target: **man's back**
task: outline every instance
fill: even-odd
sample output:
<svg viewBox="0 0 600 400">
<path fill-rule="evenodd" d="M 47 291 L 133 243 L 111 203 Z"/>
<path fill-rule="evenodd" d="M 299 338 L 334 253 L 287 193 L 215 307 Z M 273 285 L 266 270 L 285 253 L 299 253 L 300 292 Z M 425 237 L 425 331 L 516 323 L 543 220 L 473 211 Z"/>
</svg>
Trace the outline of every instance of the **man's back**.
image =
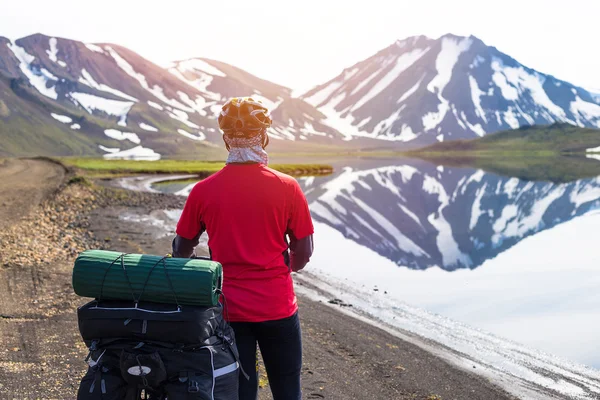
<svg viewBox="0 0 600 400">
<path fill-rule="evenodd" d="M 293 178 L 270 169 L 260 164 L 230 164 L 218 173 L 197 184 L 191 192 L 177 229 L 177 234 L 190 240 L 205 228 L 209 237 L 209 246 L 213 259 L 223 264 L 225 278 L 224 291 L 229 308 L 230 321 L 263 321 L 285 318 L 293 314 L 297 309 L 289 267 L 285 263 L 283 253 L 287 250 L 286 231 L 299 239 L 312 234 L 313 228 L 305 198 L 298 184 Z"/>
</svg>

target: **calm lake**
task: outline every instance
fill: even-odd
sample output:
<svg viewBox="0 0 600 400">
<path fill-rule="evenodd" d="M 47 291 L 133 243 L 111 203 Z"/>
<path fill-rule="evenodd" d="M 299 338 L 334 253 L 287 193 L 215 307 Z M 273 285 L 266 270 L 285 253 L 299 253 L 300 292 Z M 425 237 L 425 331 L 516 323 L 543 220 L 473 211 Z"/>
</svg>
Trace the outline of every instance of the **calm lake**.
<svg viewBox="0 0 600 400">
<path fill-rule="evenodd" d="M 600 178 L 586 179 L 563 184 L 520 180 L 488 173 L 476 169 L 440 167 L 423 161 L 407 159 L 386 160 L 378 158 L 335 162 L 335 172 L 332 176 L 299 178 L 300 183 L 308 199 L 315 224 L 315 256 L 308 268 L 332 282 L 342 282 L 349 287 L 361 287 L 386 300 L 411 305 L 541 351 L 600 369 L 600 240 L 597 232 L 600 227 Z M 163 183 L 153 186 L 157 190 L 185 195 L 192 188 L 189 183 Z"/>
</svg>

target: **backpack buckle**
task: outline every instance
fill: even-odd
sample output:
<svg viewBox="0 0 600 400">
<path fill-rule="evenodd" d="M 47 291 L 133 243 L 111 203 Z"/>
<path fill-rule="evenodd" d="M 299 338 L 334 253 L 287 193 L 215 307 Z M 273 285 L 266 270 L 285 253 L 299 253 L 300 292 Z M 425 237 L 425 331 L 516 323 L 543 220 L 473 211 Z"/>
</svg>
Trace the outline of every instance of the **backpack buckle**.
<svg viewBox="0 0 600 400">
<path fill-rule="evenodd" d="M 188 392 L 191 393 L 196 393 L 200 392 L 200 388 L 198 382 L 194 380 L 190 380 L 188 388 Z"/>
</svg>

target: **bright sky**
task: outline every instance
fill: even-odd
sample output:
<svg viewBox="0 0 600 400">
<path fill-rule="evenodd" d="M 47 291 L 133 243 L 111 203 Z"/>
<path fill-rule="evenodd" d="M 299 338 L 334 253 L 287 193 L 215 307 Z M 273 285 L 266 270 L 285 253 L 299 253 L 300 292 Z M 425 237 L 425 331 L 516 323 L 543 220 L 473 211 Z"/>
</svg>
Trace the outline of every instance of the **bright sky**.
<svg viewBox="0 0 600 400">
<path fill-rule="evenodd" d="M 530 67 L 582 86 L 600 89 L 600 53 L 598 49 L 600 0 L 506 0 L 499 2 L 476 0 L 370 0 L 366 1 L 338 0 L 304 0 L 298 1 L 276 0 L 247 1 L 231 0 L 109 0 L 97 1 L 65 0 L 29 0 L 25 1 L 6 1 L 0 14 L 0 35 L 13 39 L 37 32 L 89 42 L 113 42 L 124 46 L 161 65 L 173 60 L 202 56 L 228 62 L 268 80 L 302 91 L 336 76 L 342 69 L 370 56 L 398 39 L 420 34 L 435 38 L 447 33 L 462 35 L 472 34 Z"/>
</svg>

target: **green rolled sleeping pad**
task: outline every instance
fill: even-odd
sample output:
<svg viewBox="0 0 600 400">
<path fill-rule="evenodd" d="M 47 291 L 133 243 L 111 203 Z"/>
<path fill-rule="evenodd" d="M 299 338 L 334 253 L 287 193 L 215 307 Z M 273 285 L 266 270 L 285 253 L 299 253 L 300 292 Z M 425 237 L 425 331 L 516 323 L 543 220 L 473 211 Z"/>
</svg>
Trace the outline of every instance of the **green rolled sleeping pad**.
<svg viewBox="0 0 600 400">
<path fill-rule="evenodd" d="M 102 299 L 144 301 L 174 304 L 213 307 L 218 305 L 223 276 L 221 264 L 213 261 L 197 259 L 170 258 L 151 255 L 125 254 L 117 252 L 97 250 L 89 250 L 80 254 L 75 262 L 72 279 L 74 291 L 78 296 Z"/>
</svg>

